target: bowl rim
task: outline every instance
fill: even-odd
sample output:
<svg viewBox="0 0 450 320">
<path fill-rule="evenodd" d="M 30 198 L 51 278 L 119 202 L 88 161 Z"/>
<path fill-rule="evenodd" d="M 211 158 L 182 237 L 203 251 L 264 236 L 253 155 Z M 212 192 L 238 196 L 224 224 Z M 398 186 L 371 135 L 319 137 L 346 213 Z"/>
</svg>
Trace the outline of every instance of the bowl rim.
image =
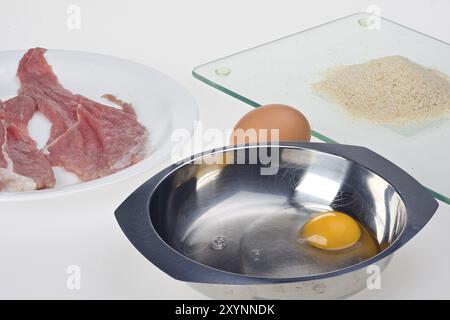
<svg viewBox="0 0 450 320">
<path fill-rule="evenodd" d="M 172 277 L 182 281 L 217 284 L 265 284 L 301 282 L 334 277 L 355 271 L 374 264 L 392 254 L 412 238 L 431 218 L 437 209 L 439 204 L 423 186 L 408 174 L 393 163 L 364 147 L 336 144 L 310 143 L 290 143 L 246 145 L 217 148 L 194 155 L 181 161 L 181 164 L 173 164 L 154 176 L 141 186 L 121 204 L 115 213 L 119 224 L 127 237 L 144 256 L 163 271 Z M 241 274 L 222 270 L 198 262 L 182 254 L 169 245 L 159 234 L 153 226 L 150 210 L 150 204 L 156 191 L 163 181 L 176 171 L 198 159 L 224 152 L 261 147 L 268 147 L 310 150 L 340 157 L 363 167 L 382 178 L 396 190 L 403 202 L 406 210 L 405 225 L 396 239 L 386 248 L 374 256 L 366 260 L 344 268 L 324 273 L 297 277 L 271 278 Z M 130 224 L 136 224 L 135 218 L 139 220 L 140 229 L 129 228 Z M 391 178 L 386 178 L 386 174 L 390 174 Z"/>
</svg>

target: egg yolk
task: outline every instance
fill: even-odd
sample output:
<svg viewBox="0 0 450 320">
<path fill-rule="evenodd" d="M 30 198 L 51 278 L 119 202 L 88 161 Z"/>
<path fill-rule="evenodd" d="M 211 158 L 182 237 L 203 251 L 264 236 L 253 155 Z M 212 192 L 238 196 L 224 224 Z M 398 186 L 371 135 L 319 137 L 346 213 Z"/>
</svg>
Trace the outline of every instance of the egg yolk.
<svg viewBox="0 0 450 320">
<path fill-rule="evenodd" d="M 361 229 L 357 222 L 350 216 L 340 212 L 326 212 L 309 220 L 303 227 L 301 231 L 301 237 L 314 247 L 326 250 L 341 250 L 352 246 L 361 238 Z"/>
</svg>

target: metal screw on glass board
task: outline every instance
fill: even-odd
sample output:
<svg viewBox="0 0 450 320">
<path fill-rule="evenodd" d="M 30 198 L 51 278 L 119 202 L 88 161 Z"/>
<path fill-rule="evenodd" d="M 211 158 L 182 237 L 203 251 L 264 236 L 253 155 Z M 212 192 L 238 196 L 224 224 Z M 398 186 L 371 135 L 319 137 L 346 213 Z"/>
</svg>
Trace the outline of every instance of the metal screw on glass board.
<svg viewBox="0 0 450 320">
<path fill-rule="evenodd" d="M 228 76 L 231 72 L 231 69 L 227 67 L 221 67 L 216 69 L 215 70 L 215 74 L 220 77 L 224 77 Z"/>
<path fill-rule="evenodd" d="M 373 22 L 367 17 L 363 18 L 360 18 L 358 21 L 359 25 L 365 27 L 369 27 Z"/>
<path fill-rule="evenodd" d="M 380 29 L 381 25 L 381 19 L 379 16 L 375 15 L 370 15 L 370 16 L 358 19 L 358 24 L 363 27 L 369 29 Z"/>
<path fill-rule="evenodd" d="M 222 236 L 218 236 L 214 238 L 211 243 L 211 249 L 216 250 L 221 250 L 225 248 L 226 244 L 226 238 Z"/>
</svg>

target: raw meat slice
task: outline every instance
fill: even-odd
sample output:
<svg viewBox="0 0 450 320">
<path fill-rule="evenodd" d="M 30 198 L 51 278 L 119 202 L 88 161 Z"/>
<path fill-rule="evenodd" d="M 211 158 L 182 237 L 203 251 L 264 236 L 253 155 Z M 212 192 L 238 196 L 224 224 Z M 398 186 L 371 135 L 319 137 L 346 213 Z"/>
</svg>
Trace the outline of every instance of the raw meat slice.
<svg viewBox="0 0 450 320">
<path fill-rule="evenodd" d="M 103 94 L 102 97 L 115 104 L 121 107 L 121 109 L 125 112 L 134 115 L 136 118 L 136 115 L 134 109 L 131 104 L 123 101 L 111 94 Z"/>
<path fill-rule="evenodd" d="M 148 132 L 137 120 L 133 107 L 111 95 L 103 95 L 106 99 L 118 105 L 121 109 L 107 106 L 71 92 L 62 86 L 44 56 L 46 49 L 36 48 L 27 51 L 21 60 L 17 72 L 21 85 L 18 96 L 0 104 L 0 190 L 14 191 L 50 188 L 56 184 L 51 165 L 62 166 L 67 170 L 74 173 L 83 180 L 89 180 L 105 176 L 125 168 L 143 159 L 148 138 Z M 36 109 L 41 111 L 52 123 L 50 136 L 43 151 L 37 149 L 36 142 L 29 136 L 27 126 Z"/>
<path fill-rule="evenodd" d="M 34 114 L 36 110 L 36 104 L 33 99 L 27 96 L 23 95 L 19 95 L 4 102 L 0 107 L 0 118 L 5 119 L 6 123 L 13 124 L 17 126 L 26 128 L 30 120 Z"/>
<path fill-rule="evenodd" d="M 111 95 L 104 95 L 105 98 L 119 105 L 121 109 L 110 107 L 73 93 L 63 88 L 44 57 L 45 49 L 35 48 L 29 50 L 21 60 L 17 74 L 21 82 L 20 92 L 30 96 L 36 101 L 38 108 L 52 123 L 51 134 L 45 149 L 53 166 L 61 166 L 73 173 L 83 180 L 89 180 L 105 176 L 127 167 L 139 161 L 144 157 L 148 134 L 146 129 L 137 121 L 135 113 L 131 105 L 120 100 Z"/>
<path fill-rule="evenodd" d="M 45 156 L 42 151 L 38 150 L 35 141 L 28 134 L 27 126 L 36 109 L 36 103 L 30 97 L 19 95 L 1 104 L 0 111 L 0 190 L 15 191 L 23 191 L 53 187 L 55 183 L 55 178 L 49 161 Z"/>
<path fill-rule="evenodd" d="M 147 130 L 137 122 L 135 114 L 123 111 L 115 108 L 102 105 L 81 96 L 77 96 L 77 100 L 83 103 L 78 110 L 78 123 L 47 147 L 51 164 L 58 166 L 62 166 L 67 170 L 75 174 L 81 179 L 85 181 L 105 176 L 125 168 L 143 159 L 146 150 L 147 136 Z"/>
<path fill-rule="evenodd" d="M 3 153 L 3 149 L 4 143 L 6 139 L 6 131 L 4 126 L 4 122 L 0 117 L 0 168 L 6 168 L 8 164 L 5 157 Z M 0 189 L 1 191 L 1 187 Z"/>
<path fill-rule="evenodd" d="M 32 178 L 26 177 L 19 174 L 13 172 L 13 168 L 12 162 L 6 152 L 7 131 L 4 119 L 0 119 L 0 191 L 25 191 L 32 190 L 36 189 L 36 184 Z"/>
<path fill-rule="evenodd" d="M 3 150 L 3 145 L 5 137 L 3 122 L 0 117 L 0 170 L 7 167 L 7 163 L 5 157 L 4 159 Z M 1 173 L 0 174 L 0 191 L 2 191 L 4 189 L 5 185 L 2 180 Z M 0 110 L 3 106 L 3 104 L 1 100 L 0 101 Z"/>
<path fill-rule="evenodd" d="M 0 168 L 0 191 L 8 191 L 12 192 L 21 191 L 30 191 L 36 189 L 36 184 L 32 178 L 27 177 L 17 174 L 10 170 L 5 168 Z"/>
<path fill-rule="evenodd" d="M 49 144 L 66 131 L 77 122 L 77 115 L 76 111 L 79 105 L 74 99 L 74 95 L 63 87 L 59 82 L 51 67 L 47 62 L 44 56 L 46 49 L 40 48 L 35 48 L 27 51 L 27 52 L 20 61 L 17 75 L 21 83 L 20 93 L 28 96 L 34 99 L 37 104 L 38 109 L 50 120 L 52 124 L 50 136 L 47 144 Z"/>
<path fill-rule="evenodd" d="M 38 82 L 48 86 L 60 86 L 57 77 L 53 72 L 52 68 L 47 62 L 43 54 L 47 51 L 46 49 L 37 47 L 38 48 L 32 48 L 27 51 L 20 61 L 19 66 L 17 71 L 17 75 L 21 82 L 22 83 L 29 83 Z"/>
<path fill-rule="evenodd" d="M 71 94 L 60 89 L 54 89 L 40 86 L 39 84 L 26 84 L 21 87 L 20 92 L 31 97 L 36 101 L 39 111 L 41 111 L 52 124 L 51 129 L 50 136 L 47 142 L 48 145 L 77 122 L 76 110 L 79 105 L 74 102 Z"/>
<path fill-rule="evenodd" d="M 24 177 L 29 177 L 35 182 L 35 189 L 52 188 L 55 184 L 55 178 L 50 163 L 42 151 L 38 150 L 35 141 L 29 137 L 27 131 L 14 125 L 9 125 L 6 129 L 6 141 L 3 148 L 12 163 L 13 172 Z"/>
</svg>

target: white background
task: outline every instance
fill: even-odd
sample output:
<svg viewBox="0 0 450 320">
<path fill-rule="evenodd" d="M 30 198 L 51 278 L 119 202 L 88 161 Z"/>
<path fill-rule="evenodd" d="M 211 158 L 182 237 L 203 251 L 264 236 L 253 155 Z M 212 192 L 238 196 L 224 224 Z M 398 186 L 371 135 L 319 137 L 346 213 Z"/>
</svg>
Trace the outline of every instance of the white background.
<svg viewBox="0 0 450 320">
<path fill-rule="evenodd" d="M 0 0 L 0 50 L 21 49 L 38 46 L 56 49 L 73 49 L 108 54 L 147 64 L 172 76 L 191 91 L 198 103 L 203 128 L 229 129 L 250 107 L 195 80 L 191 75 L 192 68 L 205 62 L 353 13 L 366 10 L 369 5 L 378 5 L 383 16 L 450 43 L 450 2 L 446 0 L 414 1 L 283 1 L 239 0 L 217 1 L 212 0 L 106 1 L 16 1 Z M 121 184 L 57 199 L 25 203 L 0 203 L 0 298 L 205 298 L 184 284 L 168 277 L 146 260 L 135 250 L 122 233 L 113 216 L 114 209 L 133 190 L 155 172 L 156 170 Z M 433 219 L 414 239 L 398 252 L 382 276 L 382 290 L 363 291 L 352 298 L 450 298 L 450 207 L 443 203 Z M 81 290 L 68 290 L 66 285 L 67 275 L 66 270 L 69 265 L 79 265 L 81 269 Z M 74 4 L 81 8 L 81 27 L 78 31 L 67 28 L 67 7 Z"/>
</svg>

